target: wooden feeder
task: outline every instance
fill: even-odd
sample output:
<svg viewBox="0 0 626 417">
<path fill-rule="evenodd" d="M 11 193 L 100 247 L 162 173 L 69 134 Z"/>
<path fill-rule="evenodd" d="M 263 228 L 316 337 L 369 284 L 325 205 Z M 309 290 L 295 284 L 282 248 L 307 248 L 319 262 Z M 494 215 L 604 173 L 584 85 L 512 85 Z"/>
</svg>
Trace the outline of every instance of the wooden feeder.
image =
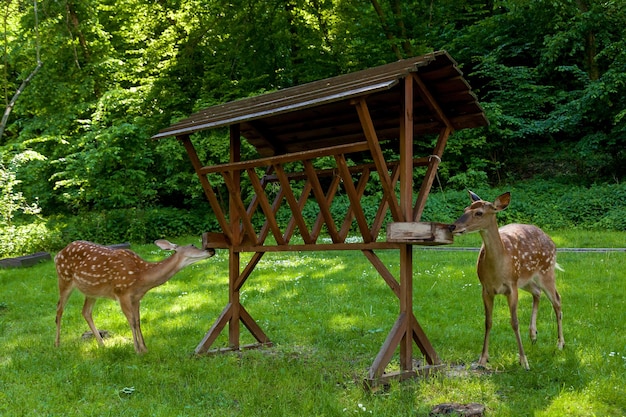
<svg viewBox="0 0 626 417">
<path fill-rule="evenodd" d="M 203 234 L 203 246 L 229 250 L 229 302 L 195 350 L 197 354 L 208 353 L 220 333 L 228 326 L 229 350 L 271 345 L 271 341 L 241 302 L 240 291 L 266 252 L 349 250 L 361 251 L 399 299 L 399 315 L 371 367 L 365 382 L 369 387 L 395 377 L 401 379 L 428 372 L 441 362 L 413 312 L 413 245 L 451 244 L 452 237 L 445 224 L 419 222 L 449 136 L 456 130 L 488 125 L 487 119 L 456 63 L 446 52 L 441 51 L 365 70 L 207 108 L 159 132 L 154 138 L 176 137 L 185 148 L 221 229 Z M 196 132 L 228 126 L 230 130 L 230 159 L 219 165 L 207 167 L 199 158 L 192 136 Z M 376 214 L 367 216 L 362 203 L 369 181 L 377 181 L 382 191 Z M 399 251 L 399 278 L 394 277 L 376 254 L 381 250 Z M 331 207 L 338 194 L 348 197 L 350 206 L 339 220 Z M 243 136 L 258 152 L 258 159 L 242 160 L 240 144 Z M 258 342 L 251 346 L 240 345 L 241 322 Z M 413 369 L 413 341 L 418 346 L 427 365 Z M 315 205 L 318 214 L 313 224 L 308 224 L 302 214 L 304 206 Z M 389 374 L 384 371 L 399 347 L 400 370 Z M 228 206 L 224 208 L 213 184 L 223 184 L 228 191 Z M 425 174 L 414 197 L 414 175 L 416 167 L 424 167 Z M 278 223 L 277 214 L 287 210 L 290 218 L 286 226 Z M 251 260 L 242 269 L 240 253 L 252 252 Z M 350 230 L 358 229 L 358 239 L 348 239 Z M 380 237 L 382 227 L 387 227 L 387 239 Z M 244 195 L 241 184 L 245 181 L 250 191 Z M 432 302 L 424 297 L 420 303 Z"/>
</svg>

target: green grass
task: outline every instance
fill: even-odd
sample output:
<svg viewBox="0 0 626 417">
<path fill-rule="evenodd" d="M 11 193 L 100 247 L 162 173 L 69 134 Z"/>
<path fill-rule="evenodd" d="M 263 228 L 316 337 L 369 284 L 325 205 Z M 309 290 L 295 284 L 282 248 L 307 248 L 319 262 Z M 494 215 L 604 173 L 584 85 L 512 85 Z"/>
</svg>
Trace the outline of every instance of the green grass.
<svg viewBox="0 0 626 417">
<path fill-rule="evenodd" d="M 479 284 L 474 271 L 476 252 L 436 252 L 415 248 L 414 275 L 415 313 L 441 358 L 450 366 L 450 370 L 425 379 L 408 380 L 370 394 L 360 385 L 396 317 L 399 306 L 391 291 L 360 252 L 287 253 L 267 254 L 243 288 L 242 302 L 275 344 L 273 348 L 195 358 L 192 352 L 227 303 L 227 253 L 221 249 L 215 257 L 185 269 L 166 284 L 148 293 L 142 301 L 142 328 L 149 352 L 141 357 L 134 353 L 130 329 L 116 302 L 100 299 L 93 314 L 97 326 L 113 333 L 102 348 L 80 336 L 88 328 L 80 313 L 83 298 L 77 292 L 71 297 L 64 315 L 60 348 L 54 348 L 54 317 L 57 298 L 56 277 L 52 261 L 25 269 L 0 270 L 0 416 L 336 416 L 359 415 L 390 416 L 426 416 L 434 405 L 445 402 L 477 402 L 486 404 L 489 416 L 626 416 L 626 334 L 624 330 L 626 253 L 560 253 L 559 262 L 566 270 L 557 274 L 557 285 L 563 298 L 565 350 L 556 350 L 556 326 L 549 302 L 543 296 L 538 319 L 539 341 L 532 346 L 526 334 L 532 297 L 523 292 L 520 297 L 520 320 L 524 328 L 523 336 L 531 370 L 525 372 L 518 364 L 516 346 L 504 297 L 496 299 L 488 372 L 474 372 L 469 365 L 479 357 L 483 331 L 483 313 Z M 560 246 L 584 245 L 600 247 L 626 246 L 626 233 L 556 232 L 550 233 Z M 151 261 L 166 256 L 153 245 L 133 245 L 133 249 Z M 379 255 L 392 271 L 397 271 L 397 253 L 380 251 Z M 459 246 L 478 244 L 469 237 L 456 239 Z M 215 346 L 227 346 L 226 335 L 221 335 Z M 242 326 L 243 342 L 252 342 Z"/>
</svg>

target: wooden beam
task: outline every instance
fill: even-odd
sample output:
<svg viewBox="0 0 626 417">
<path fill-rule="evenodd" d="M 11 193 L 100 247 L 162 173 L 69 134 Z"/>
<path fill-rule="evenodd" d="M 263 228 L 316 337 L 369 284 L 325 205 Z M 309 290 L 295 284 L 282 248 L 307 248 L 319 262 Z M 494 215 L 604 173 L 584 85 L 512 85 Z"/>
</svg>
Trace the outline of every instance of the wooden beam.
<svg viewBox="0 0 626 417">
<path fill-rule="evenodd" d="M 353 208 L 351 204 L 348 208 L 345 218 L 339 233 L 341 238 L 341 242 L 344 242 L 348 235 L 350 231 L 355 214 L 355 213 Z M 370 176 L 370 168 L 364 168 L 357 184 L 356 189 L 357 198 L 361 200 L 367 186 Z M 377 234 L 372 232 L 370 227 L 370 235 L 372 238 L 372 240 L 376 240 Z M 341 178 L 337 176 L 338 177 L 333 178 L 338 180 Z"/>
<path fill-rule="evenodd" d="M 365 243 L 368 243 L 374 240 L 370 233 L 369 227 L 361 204 L 360 198 L 355 187 L 345 159 L 344 155 L 336 155 L 335 158 L 339 173 L 343 181 L 344 188 L 350 201 L 350 206 L 352 209 L 362 236 Z"/>
<path fill-rule="evenodd" d="M 302 207 L 300 206 L 293 193 L 289 180 L 286 175 L 282 166 L 283 165 L 275 165 L 274 169 L 278 177 L 286 199 L 292 213 L 292 217 L 299 229 L 305 243 L 315 243 L 311 237 L 301 212 Z"/>
<path fill-rule="evenodd" d="M 437 116 L 445 125 L 448 129 L 453 129 L 453 125 L 448 118 L 433 95 L 428 89 L 424 82 L 421 79 L 419 74 L 414 72 L 411 77 L 406 77 L 413 79 L 418 87 L 418 92 L 424 101 L 427 105 Z"/>
<path fill-rule="evenodd" d="M 369 379 L 375 379 L 383 375 L 386 367 L 389 363 L 398 345 L 406 332 L 408 321 L 408 317 L 402 312 L 394 324 L 374 361 L 369 371 Z"/>
<path fill-rule="evenodd" d="M 413 283 L 412 279 L 413 267 L 413 253 L 411 245 L 403 245 L 400 249 L 400 313 L 408 318 L 412 317 L 413 311 Z M 403 371 L 410 371 L 412 368 L 412 363 L 413 341 L 411 329 L 411 322 L 409 321 L 401 340 L 400 345 L 400 369 Z"/>
<path fill-rule="evenodd" d="M 275 214 L 276 213 L 270 204 L 265 193 L 265 190 L 254 169 L 248 169 L 247 173 L 256 195 L 256 199 L 261 207 L 266 219 L 265 224 L 267 224 L 272 232 L 278 244 L 284 244 L 285 242 L 277 222 Z M 260 244 L 266 239 L 262 235 L 258 240 Z M 251 217 L 253 213 L 248 213 Z"/>
<path fill-rule="evenodd" d="M 232 226 L 233 220 L 237 219 L 241 226 L 237 228 L 239 237 L 238 243 L 244 237 L 240 232 L 242 227 L 247 235 L 247 238 L 257 242 L 258 240 L 252 221 L 242 199 L 240 184 L 240 171 L 234 171 L 230 172 L 222 172 L 225 184 L 229 192 L 230 212 Z"/>
<path fill-rule="evenodd" d="M 400 179 L 400 202 L 402 217 L 405 221 L 411 217 L 412 212 L 413 180 L 413 84 L 413 77 L 408 77 L 404 79 L 404 96 L 402 104 L 402 113 L 400 119 Z"/>
<path fill-rule="evenodd" d="M 237 287 L 237 282 L 240 275 L 240 253 L 235 252 L 231 246 L 229 249 L 229 303 L 231 306 L 231 315 L 228 328 L 229 336 L 229 345 L 234 348 L 238 348 L 240 343 L 240 293 Z M 238 244 L 242 241 L 242 237 L 240 223 L 240 210 L 237 206 L 241 199 L 241 178 L 240 171 L 232 171 L 230 177 L 232 183 L 229 189 L 229 214 L 231 222 L 231 228 L 234 240 Z M 240 128 L 239 124 L 230 125 L 230 163 L 238 163 L 241 159 L 241 143 Z M 224 175 L 225 179 L 230 176 Z"/>
<path fill-rule="evenodd" d="M 295 231 L 295 228 L 298 221 L 302 221 L 301 213 L 305 205 L 309 195 L 311 191 L 311 185 L 308 180 L 305 184 L 299 199 L 296 204 L 297 210 L 294 214 L 293 208 L 290 204 L 290 208 L 292 209 L 292 214 L 285 230 L 284 237 L 285 241 L 289 242 Z M 305 241 L 305 245 L 311 245 L 315 246 L 315 240 L 309 235 L 309 241 Z M 281 185 L 281 193 L 286 196 L 286 192 Z M 304 226 L 304 227 L 306 231 L 306 226 Z"/>
<path fill-rule="evenodd" d="M 420 221 L 428 196 L 436 175 L 448 138 L 452 131 L 450 128 L 443 128 L 440 132 L 436 145 L 430 158 L 429 164 L 420 189 L 414 206 L 412 220 L 416 222 Z"/>
<path fill-rule="evenodd" d="M 420 349 L 426 360 L 430 365 L 438 365 L 442 363 L 422 328 L 418 322 L 414 315 L 411 316 L 410 326 L 412 330 L 412 337 L 413 339 Z"/>
<path fill-rule="evenodd" d="M 232 316 L 232 306 L 229 302 L 226 306 L 218 318 L 209 330 L 205 336 L 196 348 L 194 353 L 199 354 L 206 353 L 211 345 L 213 344 L 221 332 L 229 322 Z"/>
<path fill-rule="evenodd" d="M 233 236 L 230 225 L 225 216 L 224 212 L 214 191 L 206 175 L 201 172 L 202 166 L 194 146 L 188 135 L 176 137 L 183 145 L 185 148 L 207 198 L 213 210 L 217 220 L 223 232 L 229 241 L 233 242 Z"/>
<path fill-rule="evenodd" d="M 362 252 L 379 273 L 394 293 L 399 299 L 400 296 L 400 285 L 395 278 L 376 254 L 370 249 L 368 250 L 362 250 Z"/>
<path fill-rule="evenodd" d="M 305 173 L 307 173 L 308 180 L 311 184 L 312 190 L 317 202 L 321 215 L 326 223 L 328 232 L 333 242 L 339 242 L 339 237 L 330 209 L 330 202 L 328 201 L 319 181 L 316 171 L 310 160 L 305 160 L 303 161 Z M 314 239 L 316 240 L 317 235 L 314 235 Z"/>
<path fill-rule="evenodd" d="M 368 143 L 369 149 L 377 169 L 381 183 L 385 196 L 388 200 L 391 213 L 394 221 L 402 221 L 401 213 L 396 195 L 391 185 L 391 181 L 384 156 L 382 152 L 378 138 L 365 99 L 362 98 L 354 101 L 358 115 L 362 125 L 363 131 Z"/>
<path fill-rule="evenodd" d="M 374 220 L 371 226 L 371 232 L 372 236 L 378 236 L 380 230 L 385 220 L 386 215 L 388 208 L 388 199 L 382 199 L 380 203 Z M 399 164 L 395 164 L 392 168 L 391 179 L 391 184 L 393 189 L 395 189 L 395 186 L 399 178 L 400 173 Z"/>
<path fill-rule="evenodd" d="M 332 179 L 330 184 L 328 190 L 325 195 L 326 204 L 330 207 L 331 204 L 339 188 L 339 185 L 341 180 L 339 176 L 335 175 Z M 316 242 L 320 234 L 322 227 L 325 222 L 324 217 L 320 211 L 317 216 L 315 221 L 311 229 L 311 235 Z M 334 243 L 342 242 L 346 239 L 341 230 L 338 237 L 338 241 L 333 240 Z M 318 179 L 319 177 L 319 170 L 318 172 Z"/>
<path fill-rule="evenodd" d="M 308 159 L 313 159 L 328 156 L 332 156 L 336 154 L 345 154 L 361 152 L 369 150 L 369 144 L 366 142 L 358 142 L 345 145 L 340 145 L 324 148 L 292 153 L 284 155 L 256 159 L 249 161 L 241 161 L 211 166 L 205 166 L 200 168 L 201 174 L 206 174 L 232 170 L 233 171 L 239 171 L 251 168 L 265 167 L 272 165 L 280 165 L 292 162 L 298 162 Z"/>
</svg>

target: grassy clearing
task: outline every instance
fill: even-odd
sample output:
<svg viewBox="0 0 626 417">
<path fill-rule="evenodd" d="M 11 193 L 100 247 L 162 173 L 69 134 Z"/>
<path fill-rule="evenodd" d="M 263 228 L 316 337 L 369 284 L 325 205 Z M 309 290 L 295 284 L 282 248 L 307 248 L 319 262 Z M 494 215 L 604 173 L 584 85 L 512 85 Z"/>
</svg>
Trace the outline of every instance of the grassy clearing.
<svg viewBox="0 0 626 417">
<path fill-rule="evenodd" d="M 398 384 L 372 394 L 364 391 L 360 384 L 398 314 L 397 299 L 359 252 L 291 253 L 267 254 L 244 288 L 242 302 L 276 345 L 270 349 L 197 358 L 190 354 L 227 303 L 227 254 L 220 250 L 215 257 L 187 268 L 166 284 L 147 294 L 142 303 L 142 326 L 149 352 L 141 357 L 134 353 L 130 329 L 117 304 L 106 299 L 98 302 L 93 316 L 98 327 L 112 332 L 103 349 L 80 335 L 88 328 L 81 315 L 82 297 L 75 293 L 70 299 L 63 320 L 61 348 L 53 348 L 55 307 L 57 299 L 56 278 L 52 262 L 21 270 L 0 270 L 0 416 L 64 416 L 331 416 L 340 415 L 423 416 L 441 402 L 479 402 L 488 406 L 488 416 L 622 416 L 626 414 L 626 335 L 624 331 L 626 253 L 561 253 L 558 260 L 566 271 L 558 273 L 557 284 L 563 298 L 566 349 L 556 350 L 556 325 L 549 302 L 543 297 L 538 320 L 539 342 L 533 346 L 523 334 L 531 369 L 528 373 L 519 366 L 505 298 L 496 298 L 489 372 L 474 372 L 468 366 L 479 357 L 482 340 L 483 316 L 480 288 L 474 270 L 476 252 L 436 252 L 415 248 L 415 313 L 441 358 L 451 365 L 450 372 Z M 573 246 L 581 241 L 596 247 L 625 246 L 626 233 L 556 233 L 551 234 L 560 246 Z M 156 261 L 166 255 L 153 245 L 132 247 L 143 256 Z M 529 320 L 531 297 L 523 292 L 520 302 L 520 319 L 526 329 Z M 396 272 L 397 253 L 378 252 L 385 263 Z M 469 237 L 456 243 L 464 247 L 479 243 Z M 216 345 L 226 346 L 226 336 L 221 336 Z"/>
</svg>

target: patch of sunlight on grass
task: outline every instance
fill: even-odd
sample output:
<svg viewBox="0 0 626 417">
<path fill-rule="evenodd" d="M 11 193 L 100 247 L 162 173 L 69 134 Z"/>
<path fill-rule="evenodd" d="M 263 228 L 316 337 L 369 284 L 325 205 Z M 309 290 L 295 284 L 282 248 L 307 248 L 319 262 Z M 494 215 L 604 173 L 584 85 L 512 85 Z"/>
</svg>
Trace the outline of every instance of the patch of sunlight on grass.
<svg viewBox="0 0 626 417">
<path fill-rule="evenodd" d="M 555 398 L 545 410 L 538 411 L 536 417 L 547 416 L 545 417 L 558 415 L 563 416 L 579 417 L 588 416 L 597 416 L 598 411 L 593 400 L 588 393 L 572 391 L 563 391 Z"/>
<path fill-rule="evenodd" d="M 337 314 L 330 317 L 328 322 L 328 326 L 334 330 L 339 331 L 349 331 L 353 328 L 358 327 L 362 325 L 362 318 L 358 316 L 347 316 L 343 314 Z"/>
</svg>

